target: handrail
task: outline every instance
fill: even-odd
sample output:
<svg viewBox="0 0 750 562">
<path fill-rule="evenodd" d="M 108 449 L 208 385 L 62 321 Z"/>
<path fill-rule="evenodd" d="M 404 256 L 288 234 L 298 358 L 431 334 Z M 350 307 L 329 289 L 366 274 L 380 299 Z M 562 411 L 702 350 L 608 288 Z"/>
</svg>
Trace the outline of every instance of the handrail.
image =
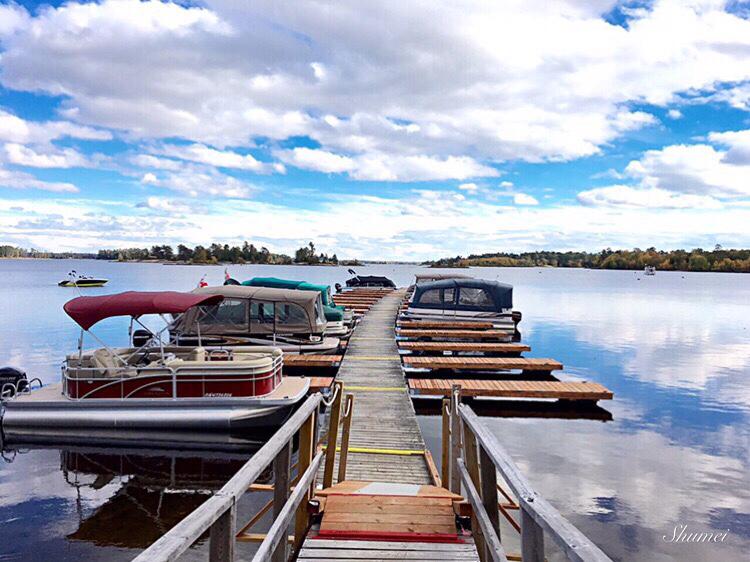
<svg viewBox="0 0 750 562">
<path fill-rule="evenodd" d="M 323 396 L 319 392 L 308 398 L 292 416 L 246 464 L 215 494 L 134 559 L 134 562 L 162 562 L 173 561 L 186 551 L 204 532 L 229 513 L 233 518 L 236 503 L 282 450 L 287 447 L 297 432 L 320 405 Z M 234 541 L 233 531 L 231 537 L 232 545 Z M 233 529 L 234 521 L 228 526 Z"/>
<path fill-rule="evenodd" d="M 294 490 L 275 519 L 265 538 L 253 557 L 251 562 L 262 562 L 268 560 L 275 551 L 282 540 L 287 541 L 287 529 L 291 524 L 297 509 L 307 495 L 308 490 L 320 467 L 324 454 L 321 450 L 314 458 L 312 462 L 296 483 Z"/>
<path fill-rule="evenodd" d="M 508 562 L 507 556 L 494 529 L 487 512 L 482 503 L 479 493 L 474 485 L 462 459 L 457 459 L 457 467 L 468 499 L 476 516 L 489 552 L 493 562 Z"/>
<path fill-rule="evenodd" d="M 611 559 L 588 538 L 565 518 L 546 500 L 534 490 L 531 484 L 514 463 L 511 457 L 494 436 L 479 419 L 470 407 L 460 403 L 458 410 L 460 417 L 473 434 L 481 448 L 514 493 L 518 498 L 521 509 L 522 551 L 524 560 L 544 560 L 542 531 L 548 532 L 552 538 L 564 551 L 568 559 L 579 562 L 611 562 Z M 461 459 L 454 459 L 459 468 L 463 463 Z"/>
</svg>

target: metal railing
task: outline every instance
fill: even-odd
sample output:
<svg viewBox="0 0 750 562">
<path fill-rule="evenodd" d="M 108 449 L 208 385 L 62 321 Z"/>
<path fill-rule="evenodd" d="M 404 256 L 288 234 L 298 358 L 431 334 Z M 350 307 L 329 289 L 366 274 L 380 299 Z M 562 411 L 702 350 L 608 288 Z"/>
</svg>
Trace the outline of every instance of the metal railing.
<svg viewBox="0 0 750 562">
<path fill-rule="evenodd" d="M 257 394 L 257 384 L 273 378 L 272 391 L 282 381 L 283 355 L 273 356 L 270 373 L 266 368 L 244 366 L 241 361 L 217 360 L 201 362 L 198 368 L 194 365 L 173 367 L 168 365 L 139 367 L 133 366 L 101 367 L 86 367 L 63 365 L 62 372 L 63 394 L 71 400 L 94 399 L 94 394 L 119 385 L 119 397 L 109 397 L 108 399 L 129 399 L 134 394 L 148 388 L 167 383 L 171 386 L 171 393 L 165 394 L 163 398 L 179 398 L 179 386 L 201 384 L 205 395 L 205 384 L 230 383 L 235 384 L 252 383 L 251 393 L 247 396 L 223 397 L 228 399 L 261 396 L 268 393 Z M 101 376 L 101 372 L 123 373 L 136 372 L 136 376 Z M 99 383 L 81 395 L 78 387 L 83 383 Z M 257 374 L 251 373 L 246 377 L 239 376 L 251 369 L 261 371 Z M 70 376 L 71 372 L 86 374 L 90 372 L 91 376 Z M 71 389 L 76 386 L 76 396 L 71 396 Z M 206 374 L 199 374 L 198 370 Z M 208 374 L 213 371 L 217 374 Z"/>
<path fill-rule="evenodd" d="M 317 418 L 322 395 L 317 393 L 307 399 L 293 415 L 249 461 L 215 494 L 133 560 L 139 562 L 173 562 L 194 544 L 204 532 L 209 531 L 209 557 L 212 562 L 231 562 L 234 558 L 235 539 L 237 524 L 237 503 L 262 474 L 268 465 L 272 463 L 275 476 L 273 512 L 274 523 L 253 560 L 284 560 L 288 558 L 289 547 L 287 539 L 288 529 L 294 521 L 295 537 L 302 537 L 309 526 L 307 502 L 315 485 L 315 478 L 323 457 L 322 452 L 313 456 L 317 439 Z M 299 437 L 298 479 L 290 496 L 292 443 L 297 432 Z"/>
<path fill-rule="evenodd" d="M 501 512 L 521 534 L 521 557 L 524 562 L 544 562 L 545 533 L 562 550 L 568 560 L 580 562 L 611 562 L 610 558 L 580 531 L 561 515 L 550 503 L 537 493 L 492 432 L 484 425 L 469 406 L 461 403 L 460 386 L 454 386 L 451 397 L 443 400 L 443 458 L 442 479 L 443 485 L 455 493 L 463 493 L 472 508 L 472 531 L 482 562 L 500 562 L 509 559 L 502 546 L 499 522 Z M 516 497 L 517 504 L 498 483 L 498 473 Z M 520 522 L 516 522 L 510 515 L 508 509 L 520 511 Z M 499 503 L 498 492 L 502 493 L 510 503 Z"/>
</svg>

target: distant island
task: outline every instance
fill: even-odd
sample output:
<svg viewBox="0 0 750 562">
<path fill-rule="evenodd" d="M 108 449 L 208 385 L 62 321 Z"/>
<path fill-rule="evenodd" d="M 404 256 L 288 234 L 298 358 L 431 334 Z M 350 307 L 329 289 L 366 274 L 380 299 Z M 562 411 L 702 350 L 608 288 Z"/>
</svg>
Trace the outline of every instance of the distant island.
<svg viewBox="0 0 750 562">
<path fill-rule="evenodd" d="M 95 253 L 48 252 L 5 245 L 0 246 L 0 258 L 77 259 L 95 259 L 126 262 L 132 261 L 147 262 L 170 262 L 188 264 L 216 264 L 223 263 L 242 264 L 301 265 L 360 265 L 357 260 L 339 260 L 336 254 L 318 253 L 313 242 L 296 250 L 294 257 L 284 254 L 273 253 L 265 247 L 258 248 L 254 245 L 245 241 L 241 247 L 214 243 L 208 246 L 198 245 L 192 248 L 180 243 L 175 250 L 171 245 L 156 245 L 149 248 L 134 248 L 102 249 Z"/>
<path fill-rule="evenodd" d="M 676 271 L 717 272 L 750 272 L 750 250 L 734 249 L 725 249 L 717 244 L 712 251 L 699 248 L 688 251 L 684 250 L 660 251 L 652 247 L 645 250 L 636 248 L 632 250 L 613 250 L 608 248 L 597 253 L 544 251 L 517 253 L 498 252 L 464 257 L 460 256 L 424 262 L 423 265 L 438 268 L 483 267 L 553 267 L 628 270 L 641 270 L 648 266 L 654 267 L 658 270 Z"/>
<path fill-rule="evenodd" d="M 666 271 L 701 271 L 750 273 L 750 249 L 726 249 L 717 244 L 712 251 L 702 249 L 661 251 L 652 247 L 647 249 L 615 250 L 608 248 L 598 252 L 575 252 L 543 251 L 516 253 L 505 252 L 474 254 L 421 262 L 423 266 L 439 268 L 494 267 L 552 267 L 625 270 L 642 270 L 647 266 Z M 229 263 L 236 264 L 305 265 L 342 265 L 353 266 L 365 264 L 408 263 L 371 260 L 339 260 L 335 253 L 331 255 L 318 251 L 312 241 L 296 250 L 293 256 L 272 252 L 266 247 L 258 247 L 246 241 L 241 247 L 215 243 L 205 246 L 199 245 L 191 247 L 180 243 L 175 250 L 171 245 L 158 245 L 146 248 L 101 249 L 97 253 L 51 252 L 32 249 L 28 250 L 9 245 L 0 245 L 0 258 L 96 259 L 126 262 L 132 261 L 186 264 L 210 264 Z"/>
</svg>

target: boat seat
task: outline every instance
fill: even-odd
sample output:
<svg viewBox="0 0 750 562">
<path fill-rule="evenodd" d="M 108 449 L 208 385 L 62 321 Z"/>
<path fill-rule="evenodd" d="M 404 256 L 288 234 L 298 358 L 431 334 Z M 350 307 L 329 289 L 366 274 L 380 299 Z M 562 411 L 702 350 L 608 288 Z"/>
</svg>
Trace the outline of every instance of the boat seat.
<svg viewBox="0 0 750 562">
<path fill-rule="evenodd" d="M 206 349 L 202 347 L 196 347 L 190 351 L 186 358 L 187 361 L 206 361 Z"/>
<path fill-rule="evenodd" d="M 94 369 L 93 371 L 77 373 L 78 378 L 85 377 L 108 377 L 117 378 L 137 375 L 136 369 L 130 366 L 126 367 L 123 363 L 115 358 L 109 350 L 102 348 L 94 351 L 91 355 L 90 359 L 91 365 Z"/>
</svg>

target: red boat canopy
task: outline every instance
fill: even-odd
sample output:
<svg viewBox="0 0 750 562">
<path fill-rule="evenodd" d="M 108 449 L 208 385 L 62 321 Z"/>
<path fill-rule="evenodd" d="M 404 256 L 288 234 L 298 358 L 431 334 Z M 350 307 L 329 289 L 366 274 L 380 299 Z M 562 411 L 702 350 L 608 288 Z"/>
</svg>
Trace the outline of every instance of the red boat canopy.
<svg viewBox="0 0 750 562">
<path fill-rule="evenodd" d="M 175 292 L 171 291 L 155 292 L 144 292 L 131 291 L 117 294 L 90 297 L 86 296 L 78 297 L 66 303 L 63 307 L 65 311 L 78 325 L 87 330 L 98 322 L 106 318 L 118 316 L 131 316 L 136 317 L 147 314 L 182 313 L 195 306 L 217 304 L 223 300 L 223 296 Z"/>
</svg>

